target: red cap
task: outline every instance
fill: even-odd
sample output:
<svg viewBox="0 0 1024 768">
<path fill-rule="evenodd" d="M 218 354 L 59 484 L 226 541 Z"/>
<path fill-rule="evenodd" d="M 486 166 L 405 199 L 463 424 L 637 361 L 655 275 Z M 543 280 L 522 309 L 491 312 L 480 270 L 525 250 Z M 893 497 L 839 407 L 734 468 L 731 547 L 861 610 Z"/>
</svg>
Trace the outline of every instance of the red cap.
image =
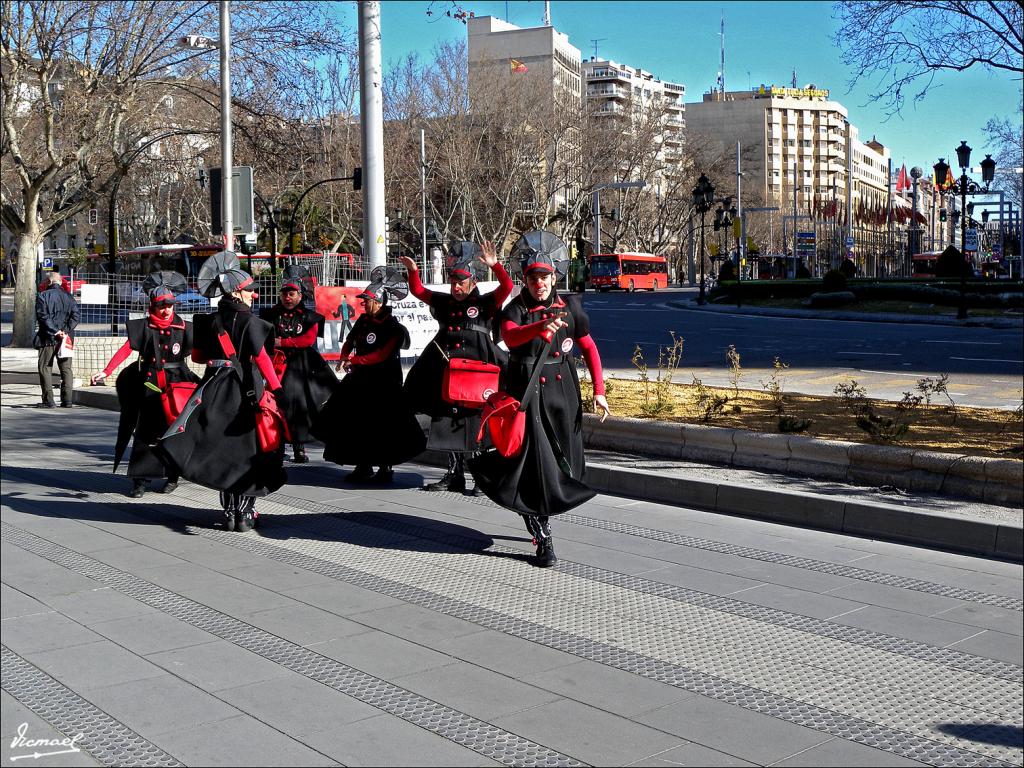
<svg viewBox="0 0 1024 768">
<path fill-rule="evenodd" d="M 528 267 L 526 271 L 526 275 L 532 272 L 538 272 L 546 274 L 553 273 L 555 270 L 552 264 L 541 262 L 536 262 Z"/>
</svg>

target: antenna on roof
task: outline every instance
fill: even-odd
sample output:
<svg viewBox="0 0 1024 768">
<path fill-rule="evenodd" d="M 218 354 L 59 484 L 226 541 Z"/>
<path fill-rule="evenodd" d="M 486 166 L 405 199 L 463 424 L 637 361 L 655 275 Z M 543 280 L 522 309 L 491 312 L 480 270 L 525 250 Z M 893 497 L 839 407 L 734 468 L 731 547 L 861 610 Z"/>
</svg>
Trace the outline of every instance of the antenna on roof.
<svg viewBox="0 0 1024 768">
<path fill-rule="evenodd" d="M 599 38 L 597 39 L 591 39 L 594 49 L 594 55 L 595 59 L 598 58 L 598 43 L 606 40 L 608 38 Z"/>
<path fill-rule="evenodd" d="M 797 75 L 795 66 L 792 71 L 792 75 L 791 86 L 793 89 L 797 88 Z"/>
<path fill-rule="evenodd" d="M 720 93 L 724 94 L 725 90 L 725 42 L 724 19 L 724 7 L 721 15 L 720 38 L 720 69 L 718 75 L 718 84 Z"/>
<path fill-rule="evenodd" d="M 545 0 L 544 9 L 543 26 L 547 27 L 551 26 L 550 6 L 550 2 L 547 0 Z"/>
</svg>

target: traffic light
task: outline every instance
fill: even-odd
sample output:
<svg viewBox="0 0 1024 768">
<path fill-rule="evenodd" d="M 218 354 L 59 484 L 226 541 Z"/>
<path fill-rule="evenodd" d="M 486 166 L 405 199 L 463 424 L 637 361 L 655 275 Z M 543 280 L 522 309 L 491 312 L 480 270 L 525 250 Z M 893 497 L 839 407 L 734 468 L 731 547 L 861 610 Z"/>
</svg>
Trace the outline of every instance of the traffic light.
<svg viewBox="0 0 1024 768">
<path fill-rule="evenodd" d="M 946 222 L 947 220 L 947 213 L 946 209 L 942 208 L 940 212 L 939 218 L 940 222 Z"/>
<path fill-rule="evenodd" d="M 362 167 L 355 167 L 353 171 L 352 180 L 353 186 L 353 190 L 357 191 L 361 190 L 362 182 Z"/>
</svg>

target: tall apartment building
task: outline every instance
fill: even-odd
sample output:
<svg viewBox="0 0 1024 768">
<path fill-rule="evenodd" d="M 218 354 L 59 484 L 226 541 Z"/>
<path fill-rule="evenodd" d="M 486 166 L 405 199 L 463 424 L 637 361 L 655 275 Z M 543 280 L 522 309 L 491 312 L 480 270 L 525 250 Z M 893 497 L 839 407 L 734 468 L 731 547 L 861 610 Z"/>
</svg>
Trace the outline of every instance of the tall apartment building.
<svg viewBox="0 0 1024 768">
<path fill-rule="evenodd" d="M 898 248 L 891 222 L 909 224 L 909 201 L 897 195 L 889 196 L 890 164 L 889 149 L 877 141 L 861 142 L 858 129 L 850 123 L 846 107 L 830 98 L 829 91 L 812 85 L 802 88 L 763 86 L 749 91 L 724 92 L 714 91 L 704 94 L 702 101 L 687 106 L 687 129 L 729 147 L 737 142 L 754 153 L 744 159 L 744 188 L 759 190 L 766 205 L 779 207 L 782 215 L 791 215 L 795 194 L 797 215 L 825 223 L 825 233 L 834 238 L 854 237 L 853 258 L 865 272 L 898 269 L 900 261 L 893 252 Z M 831 252 L 833 262 L 844 253 L 837 249 Z M 773 249 L 783 249 L 787 246 L 780 241 L 771 245 Z M 884 258 L 892 262 L 888 268 L 881 262 Z M 891 203 L 897 215 L 887 213 Z M 799 225 L 808 226 L 804 218 Z"/>
<path fill-rule="evenodd" d="M 581 144 L 580 122 L 581 114 L 581 51 L 569 42 L 568 36 L 549 26 L 521 28 L 493 16 L 469 18 L 468 23 L 468 69 L 470 102 L 475 110 L 502 106 L 492 85 L 505 77 L 523 78 L 537 89 L 539 110 L 547 116 L 554 116 L 555 124 L 561 126 L 561 134 L 548 150 L 548 156 L 538 161 L 538 174 L 543 173 L 543 167 L 561 167 L 570 172 L 577 167 Z M 578 181 L 567 179 L 567 183 L 556 190 L 548 205 L 557 207 L 578 194 Z"/>
<path fill-rule="evenodd" d="M 663 81 L 643 69 L 620 64 L 614 61 L 592 57 L 583 65 L 584 96 L 587 116 L 597 120 L 603 117 L 626 119 L 640 116 L 645 110 L 653 111 L 661 120 L 661 128 L 654 140 L 658 146 L 658 158 L 662 165 L 657 178 L 646 180 L 656 189 L 662 178 L 680 170 L 683 156 L 684 131 L 686 127 L 685 108 L 685 85 Z"/>
</svg>

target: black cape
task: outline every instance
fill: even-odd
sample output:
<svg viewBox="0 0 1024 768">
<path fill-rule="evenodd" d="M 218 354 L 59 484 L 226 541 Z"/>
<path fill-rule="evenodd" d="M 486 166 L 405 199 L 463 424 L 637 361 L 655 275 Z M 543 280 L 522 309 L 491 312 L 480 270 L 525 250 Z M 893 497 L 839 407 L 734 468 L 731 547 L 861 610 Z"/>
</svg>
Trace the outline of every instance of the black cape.
<svg viewBox="0 0 1024 768">
<path fill-rule="evenodd" d="M 529 402 L 523 448 L 517 456 L 506 458 L 493 449 L 469 460 L 468 465 L 478 487 L 495 503 L 525 515 L 542 516 L 556 515 L 572 509 L 593 497 L 596 493 L 582 482 L 585 466 L 582 433 L 582 405 L 573 351 L 574 340 L 589 335 L 589 321 L 576 296 L 553 294 L 544 305 L 537 305 L 524 291 L 507 305 L 502 316 L 519 325 L 527 325 L 553 316 L 554 312 L 565 311 L 567 325 L 555 335 L 552 350 L 537 386 L 537 395 Z M 547 342 L 538 337 L 523 345 L 510 349 L 509 362 L 502 389 L 521 400 L 536 361 Z"/>
<path fill-rule="evenodd" d="M 285 363 L 284 371 L 279 372 L 282 386 L 279 403 L 285 414 L 291 433 L 292 443 L 308 442 L 311 438 L 310 428 L 317 415 L 338 385 L 338 378 L 314 345 L 305 347 L 275 347 L 273 354 L 276 369 L 281 362 Z M 304 335 L 312 327 L 317 327 L 319 333 L 322 329 L 325 318 L 299 304 L 294 310 L 289 310 L 278 304 L 260 311 L 260 317 L 274 327 L 274 338 L 281 339 L 293 338 Z"/>
<path fill-rule="evenodd" d="M 425 442 L 424 435 L 403 393 L 400 350 L 408 347 L 410 342 L 407 330 L 392 314 L 390 307 L 384 306 L 376 317 L 361 315 L 346 340 L 346 348 L 351 343 L 351 356 L 377 355 L 390 346 L 390 353 L 383 359 L 372 364 L 355 366 L 342 380 L 312 428 L 313 436 L 325 443 L 324 459 L 341 465 L 354 464 L 381 466 L 393 466 L 412 459 L 424 450 Z"/>
<path fill-rule="evenodd" d="M 240 368 L 209 366 L 199 388 L 182 415 L 168 430 L 160 442 L 158 451 L 185 479 L 213 489 L 249 496 L 265 496 L 281 487 L 287 478 L 283 463 L 284 445 L 278 450 L 265 453 L 260 450 L 255 428 L 255 404 L 263 394 L 264 380 L 252 359 L 266 346 L 272 330 L 270 325 L 257 317 L 241 302 L 226 296 L 221 300 L 216 313 L 197 315 L 193 318 L 195 348 L 202 359 L 209 361 L 225 358 L 216 333 L 222 328 L 228 332 L 241 364 Z"/>
</svg>

